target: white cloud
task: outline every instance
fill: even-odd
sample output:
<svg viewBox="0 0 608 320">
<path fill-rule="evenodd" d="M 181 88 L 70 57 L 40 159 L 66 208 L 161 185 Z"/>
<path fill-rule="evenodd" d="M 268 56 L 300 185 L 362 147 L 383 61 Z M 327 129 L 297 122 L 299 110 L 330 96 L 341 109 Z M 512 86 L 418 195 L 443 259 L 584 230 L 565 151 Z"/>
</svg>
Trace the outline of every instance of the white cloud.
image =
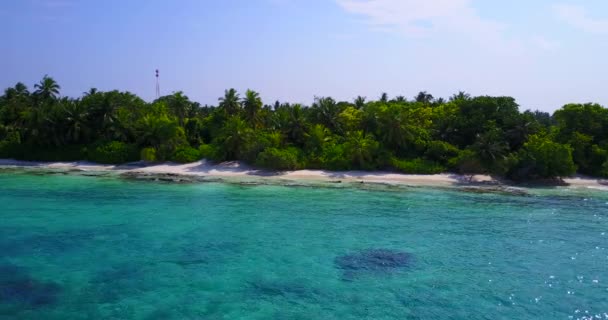
<svg viewBox="0 0 608 320">
<path fill-rule="evenodd" d="M 521 56 L 529 54 L 533 51 L 548 52 L 559 48 L 559 43 L 539 35 L 529 34 L 520 35 L 514 38 L 508 34 L 508 25 L 492 19 L 482 17 L 473 4 L 474 0 L 334 0 L 347 12 L 362 17 L 373 31 L 397 32 L 413 38 L 428 37 L 444 37 L 477 43 L 488 50 L 502 53 L 512 56 L 517 55 Z"/>
<path fill-rule="evenodd" d="M 560 48 L 560 43 L 556 41 L 548 39 L 542 36 L 536 35 L 538 36 L 532 36 L 530 39 L 530 43 L 534 46 L 543 50 L 548 51 L 552 51 L 556 50 Z"/>
<path fill-rule="evenodd" d="M 471 38 L 478 41 L 490 41 L 503 40 L 504 25 L 495 21 L 483 19 L 474 8 L 471 0 L 345 0 L 336 0 L 340 6 L 348 12 L 365 17 L 368 23 L 374 27 L 388 28 L 390 30 L 400 32 L 410 36 L 420 37 L 429 36 L 439 33 L 457 33 Z"/>
<path fill-rule="evenodd" d="M 589 33 L 608 34 L 608 19 L 602 19 L 590 17 L 587 10 L 583 7 L 579 5 L 559 4 L 553 6 L 553 11 L 557 18 L 567 23 L 572 26 Z"/>
</svg>

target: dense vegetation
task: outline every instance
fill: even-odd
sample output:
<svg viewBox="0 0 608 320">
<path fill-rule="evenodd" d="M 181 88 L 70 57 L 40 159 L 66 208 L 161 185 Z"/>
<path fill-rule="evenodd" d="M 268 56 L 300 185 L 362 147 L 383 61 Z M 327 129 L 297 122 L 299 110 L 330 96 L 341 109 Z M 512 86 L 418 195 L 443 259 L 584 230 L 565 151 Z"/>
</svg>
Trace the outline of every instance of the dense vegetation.
<svg viewBox="0 0 608 320">
<path fill-rule="evenodd" d="M 115 91 L 103 92 L 92 89 L 76 99 L 59 96 L 60 86 L 46 75 L 31 91 L 21 82 L 7 89 L 0 98 L 0 158 L 53 161 L 62 160 L 89 160 L 104 163 L 122 163 L 136 160 L 190 162 L 204 158 L 216 161 L 239 160 L 264 168 L 278 169 L 319 168 L 335 170 L 360 169 L 365 170 L 386 169 L 409 173 L 429 174 L 447 171 L 463 173 L 488 173 L 518 179 L 544 179 L 570 175 L 576 172 L 597 176 L 608 176 L 608 110 L 597 104 L 569 104 L 552 114 L 536 111 L 520 112 L 516 101 L 509 97 L 470 96 L 461 92 L 446 100 L 421 92 L 411 100 L 401 96 L 390 99 L 385 93 L 375 102 L 359 96 L 353 102 L 337 101 L 329 97 L 316 98 L 311 106 L 276 102 L 272 105 L 264 105 L 257 92 L 249 90 L 241 97 L 234 89 L 227 90 L 216 106 L 201 106 L 180 92 L 147 103 L 132 93 Z"/>
</svg>

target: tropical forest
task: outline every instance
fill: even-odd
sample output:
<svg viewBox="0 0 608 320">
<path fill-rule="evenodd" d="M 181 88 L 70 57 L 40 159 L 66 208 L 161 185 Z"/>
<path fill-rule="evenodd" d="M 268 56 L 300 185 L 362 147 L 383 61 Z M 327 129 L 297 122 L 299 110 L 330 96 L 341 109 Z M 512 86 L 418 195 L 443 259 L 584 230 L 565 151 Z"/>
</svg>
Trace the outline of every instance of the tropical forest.
<svg viewBox="0 0 608 320">
<path fill-rule="evenodd" d="M 473 96 L 461 91 L 446 99 L 436 97 L 423 91 L 413 97 L 391 96 L 385 93 L 373 98 L 359 96 L 350 101 L 338 101 L 330 97 L 316 97 L 310 106 L 285 102 L 264 103 L 258 92 L 251 90 L 241 93 L 233 89 L 226 90 L 215 105 L 202 105 L 189 99 L 182 91 L 148 102 L 130 92 L 112 91 L 103 92 L 93 88 L 76 98 L 61 96 L 60 85 L 51 77 L 45 76 L 31 88 L 20 82 L 6 89 L 0 99 L 0 158 L 39 161 L 69 161 L 84 160 L 107 164 L 119 164 L 137 161 L 190 163 L 203 159 L 216 162 L 240 161 L 258 168 L 274 170 L 319 169 L 336 170 L 383 170 L 411 174 L 433 174 L 447 172 L 466 174 L 484 173 L 517 181 L 547 180 L 579 174 L 601 177 L 608 177 L 608 109 L 594 103 L 568 104 L 552 113 L 521 109 L 513 97 Z"/>
</svg>

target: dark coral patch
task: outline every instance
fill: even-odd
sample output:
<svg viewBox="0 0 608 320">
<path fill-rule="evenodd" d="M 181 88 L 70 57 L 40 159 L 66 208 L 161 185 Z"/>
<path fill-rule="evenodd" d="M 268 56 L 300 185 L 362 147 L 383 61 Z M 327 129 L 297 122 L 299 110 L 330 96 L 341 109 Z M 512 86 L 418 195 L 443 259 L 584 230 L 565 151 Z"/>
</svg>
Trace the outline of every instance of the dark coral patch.
<svg viewBox="0 0 608 320">
<path fill-rule="evenodd" d="M 43 282 L 33 278 L 27 273 L 25 269 L 19 267 L 11 264 L 0 264 L 0 302 L 22 305 L 27 305 L 33 307 L 39 307 L 55 303 L 58 295 L 61 291 L 61 287 L 57 284 L 52 282 Z"/>
<path fill-rule="evenodd" d="M 350 280 L 358 274 L 361 273 L 387 273 L 410 267 L 413 262 L 413 255 L 407 252 L 385 249 L 368 249 L 352 254 L 345 255 L 337 257 L 334 261 L 336 267 L 344 272 L 344 276 L 345 280 Z"/>
</svg>

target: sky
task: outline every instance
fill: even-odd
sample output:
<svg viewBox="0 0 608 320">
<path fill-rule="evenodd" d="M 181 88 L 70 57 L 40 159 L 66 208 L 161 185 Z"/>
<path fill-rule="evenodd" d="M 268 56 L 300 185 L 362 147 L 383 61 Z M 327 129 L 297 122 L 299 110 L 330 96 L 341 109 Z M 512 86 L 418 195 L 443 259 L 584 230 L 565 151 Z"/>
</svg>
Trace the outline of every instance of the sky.
<svg viewBox="0 0 608 320">
<path fill-rule="evenodd" d="M 437 97 L 447 98 L 458 91 L 466 91 L 473 95 L 504 95 L 516 98 L 522 109 L 556 110 L 568 102 L 596 102 L 608 107 L 608 58 L 608 0 L 240 0 L 103 0 L 20 0 L 3 2 L 0 9 L 0 88 L 6 88 L 20 81 L 31 87 L 46 74 L 58 80 L 64 96 L 79 96 L 91 87 L 106 90 L 116 89 L 134 92 L 149 101 L 155 98 L 154 69 L 160 69 L 161 94 L 181 91 L 200 104 L 215 104 L 226 88 L 236 88 L 240 93 L 249 88 L 260 92 L 266 104 L 276 100 L 310 104 L 316 96 L 331 96 L 339 100 L 351 100 L 359 94 L 375 100 L 383 91 L 392 96 L 402 95 L 410 98 L 420 91 L 427 91 Z"/>
</svg>

